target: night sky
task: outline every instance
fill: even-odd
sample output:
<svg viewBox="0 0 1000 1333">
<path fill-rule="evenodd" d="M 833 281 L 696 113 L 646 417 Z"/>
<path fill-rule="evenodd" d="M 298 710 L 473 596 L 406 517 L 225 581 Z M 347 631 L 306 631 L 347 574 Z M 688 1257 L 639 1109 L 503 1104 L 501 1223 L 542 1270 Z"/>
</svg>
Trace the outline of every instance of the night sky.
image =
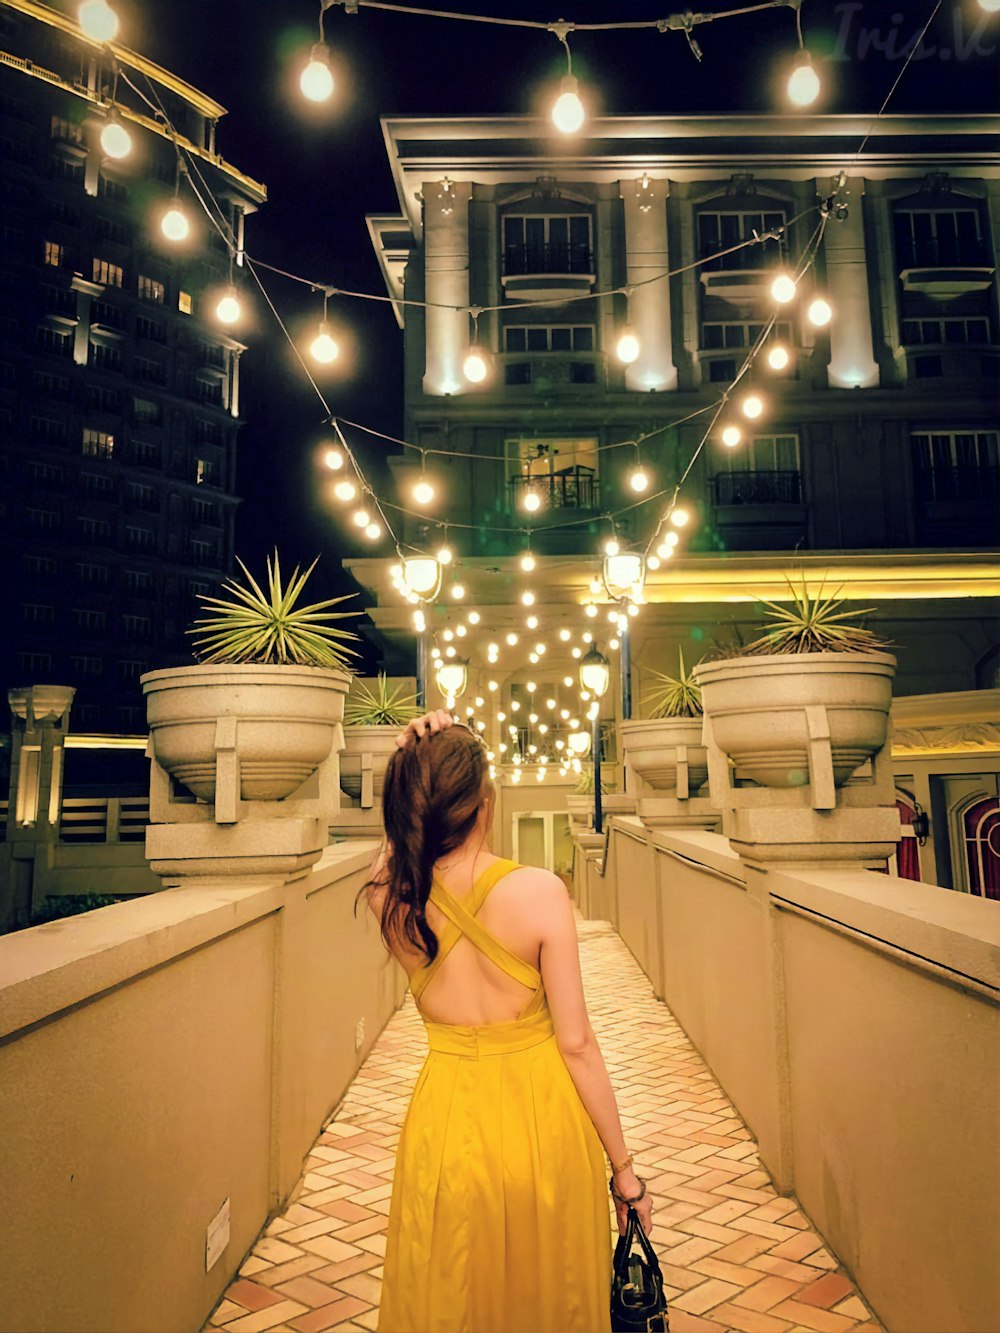
<svg viewBox="0 0 1000 1333">
<path fill-rule="evenodd" d="M 194 84 L 229 109 L 217 136 L 224 157 L 268 186 L 269 202 L 247 222 L 247 252 L 262 260 L 340 286 L 375 293 L 385 292 L 363 220 L 368 212 L 395 211 L 398 206 L 379 127 L 380 114 L 531 114 L 565 69 L 561 48 L 552 34 L 364 10 L 353 16 L 330 8 L 325 21 L 337 85 L 331 104 L 317 111 L 298 94 L 297 75 L 317 34 L 318 3 L 307 0 L 113 0 L 122 21 L 121 40 Z M 257 568 L 274 542 L 288 560 L 309 560 L 320 552 L 316 594 L 329 595 L 355 586 L 338 567 L 343 556 L 378 553 L 354 535 L 322 499 L 314 448 L 324 436 L 322 408 L 259 298 L 243 364 L 243 412 L 238 489 L 244 500 L 237 523 L 237 553 Z M 680 32 L 573 34 L 574 71 L 605 114 L 764 113 L 783 109 L 777 86 L 780 62 L 793 56 L 796 42 L 793 11 L 778 9 L 698 27 L 705 60 L 697 64 Z M 828 90 L 816 110 L 834 113 L 878 112 L 935 1 L 802 0 L 803 31 Z M 987 17 L 974 0 L 945 0 L 886 111 L 995 111 L 999 16 Z M 351 331 L 337 366 L 320 380 L 334 412 L 398 436 L 402 430 L 402 337 L 388 305 L 339 299 L 331 313 Z M 577 22 L 661 18 L 673 11 L 663 0 L 572 0 L 549 0 L 466 0 L 465 11 L 550 21 L 560 16 Z M 284 279 L 270 278 L 269 291 L 294 331 L 319 320 L 322 300 Z M 371 481 L 385 479 L 383 447 L 358 450 Z M 706 0 L 702 12 L 727 8 L 726 0 Z"/>
</svg>

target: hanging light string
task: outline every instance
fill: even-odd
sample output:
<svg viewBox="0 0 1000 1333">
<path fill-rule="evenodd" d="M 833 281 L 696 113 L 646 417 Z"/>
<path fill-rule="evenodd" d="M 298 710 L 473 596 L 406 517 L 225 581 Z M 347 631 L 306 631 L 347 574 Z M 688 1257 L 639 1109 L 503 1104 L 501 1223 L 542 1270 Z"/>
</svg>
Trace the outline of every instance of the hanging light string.
<svg viewBox="0 0 1000 1333">
<path fill-rule="evenodd" d="M 914 56 L 921 48 L 925 36 L 941 7 L 942 0 L 936 1 L 916 41 L 911 43 L 904 62 L 889 90 L 879 110 L 867 128 L 851 165 L 852 169 L 856 166 L 876 126 L 884 114 L 888 105 Z"/>
</svg>

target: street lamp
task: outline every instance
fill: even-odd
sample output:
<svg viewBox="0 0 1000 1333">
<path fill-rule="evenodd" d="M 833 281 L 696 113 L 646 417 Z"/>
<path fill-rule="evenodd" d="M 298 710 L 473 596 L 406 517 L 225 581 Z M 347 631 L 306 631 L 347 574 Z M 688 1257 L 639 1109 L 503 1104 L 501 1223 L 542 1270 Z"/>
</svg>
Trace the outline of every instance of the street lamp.
<svg viewBox="0 0 1000 1333">
<path fill-rule="evenodd" d="M 592 750 L 594 769 L 594 830 L 599 835 L 603 830 L 600 766 L 601 762 L 600 701 L 607 691 L 610 681 L 610 666 L 608 660 L 594 645 L 582 658 L 579 667 L 580 688 L 589 693 L 595 700 L 592 710 Z"/>
<path fill-rule="evenodd" d="M 442 579 L 442 561 L 434 556 L 408 556 L 402 560 L 401 573 L 403 586 L 410 597 L 425 602 L 433 601 L 440 591 Z M 426 692 L 429 673 L 428 652 L 428 638 L 425 626 L 417 635 L 417 701 L 420 706 L 426 706 Z"/>
<path fill-rule="evenodd" d="M 449 701 L 449 706 L 464 693 L 468 682 L 468 662 L 463 659 L 457 658 L 439 662 L 436 672 L 436 680 L 440 691 Z"/>
</svg>

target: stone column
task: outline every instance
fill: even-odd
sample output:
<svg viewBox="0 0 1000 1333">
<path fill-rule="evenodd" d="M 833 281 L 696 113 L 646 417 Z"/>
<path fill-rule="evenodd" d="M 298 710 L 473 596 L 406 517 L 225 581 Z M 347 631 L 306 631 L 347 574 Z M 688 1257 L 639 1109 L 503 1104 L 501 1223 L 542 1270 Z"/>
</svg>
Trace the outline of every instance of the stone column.
<svg viewBox="0 0 1000 1333">
<path fill-rule="evenodd" d="M 424 184 L 423 241 L 426 302 L 431 303 L 425 311 L 425 367 L 423 379 L 423 393 L 435 396 L 461 393 L 466 388 L 462 373 L 462 364 L 470 339 L 470 319 L 467 311 L 435 308 L 434 304 L 467 307 L 469 303 L 469 206 L 472 184 L 430 181 Z"/>
<path fill-rule="evenodd" d="M 829 294 L 835 317 L 829 327 L 831 352 L 828 373 L 829 386 L 838 388 L 877 387 L 879 383 L 879 368 L 874 353 L 871 306 L 862 210 L 865 182 L 862 177 L 851 177 L 847 186 L 849 193 L 847 219 L 839 220 L 833 215 L 828 221 L 823 242 Z M 816 180 L 817 195 L 823 196 L 828 191 L 828 182 Z"/>
<path fill-rule="evenodd" d="M 669 266 L 666 213 L 669 182 L 644 176 L 637 180 L 624 180 L 619 182 L 625 217 L 627 282 L 634 287 L 629 302 L 629 322 L 641 341 L 639 357 L 625 369 L 625 388 L 640 391 L 677 389 L 678 377 L 672 354 L 669 279 L 637 285 L 654 275 L 665 273 Z"/>
</svg>

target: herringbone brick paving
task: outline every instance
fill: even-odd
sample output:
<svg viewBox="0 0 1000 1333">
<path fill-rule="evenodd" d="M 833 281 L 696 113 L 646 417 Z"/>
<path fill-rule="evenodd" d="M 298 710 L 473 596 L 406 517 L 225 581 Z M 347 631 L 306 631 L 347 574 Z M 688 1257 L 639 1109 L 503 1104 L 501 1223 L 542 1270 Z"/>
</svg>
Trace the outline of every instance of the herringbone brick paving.
<svg viewBox="0 0 1000 1333">
<path fill-rule="evenodd" d="M 855 1287 L 792 1198 L 779 1196 L 762 1168 L 752 1136 L 611 925 L 578 919 L 584 982 L 590 1014 L 617 1094 L 627 1141 L 654 1198 L 653 1242 L 659 1255 L 670 1304 L 672 1333 L 883 1333 Z M 376 1329 L 395 1150 L 410 1094 L 427 1050 L 422 1023 L 409 993 L 377 1042 L 307 1160 L 293 1203 L 266 1228 L 205 1327 L 234 1333 L 314 1333 Z"/>
</svg>

